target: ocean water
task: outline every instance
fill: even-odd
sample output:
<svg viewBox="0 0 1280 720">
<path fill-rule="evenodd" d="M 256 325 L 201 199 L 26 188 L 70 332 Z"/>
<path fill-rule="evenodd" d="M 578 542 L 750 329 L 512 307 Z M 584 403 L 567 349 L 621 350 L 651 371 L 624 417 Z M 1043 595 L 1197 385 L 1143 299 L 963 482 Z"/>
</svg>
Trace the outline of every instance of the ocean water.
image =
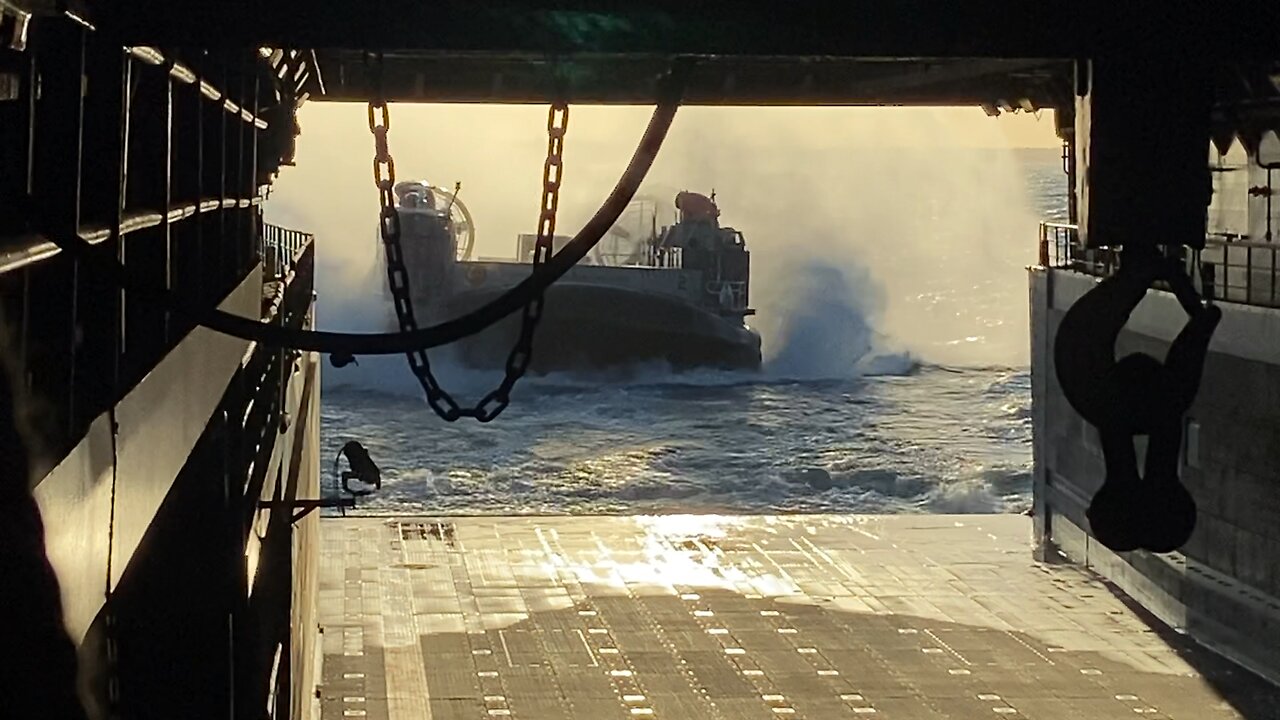
<svg viewBox="0 0 1280 720">
<path fill-rule="evenodd" d="M 758 512 L 1022 512 L 1030 506 L 1031 433 L 1025 266 L 1035 258 L 1035 220 L 1065 217 L 1065 182 L 1056 151 L 1003 152 L 997 157 L 970 151 L 942 160 L 885 159 L 880 168 L 888 186 L 862 185 L 862 203 L 835 195 L 823 202 L 848 215 L 845 222 L 785 224 L 771 214 L 740 212 L 731 219 L 753 249 L 753 299 L 765 344 L 766 365 L 759 373 L 708 371 L 675 374 L 661 367 L 639 367 L 608 375 L 564 374 L 522 380 L 506 413 L 490 424 L 442 422 L 426 407 L 402 357 L 362 358 L 360 367 L 323 368 L 322 445 L 328 472 L 341 444 L 353 438 L 366 445 L 383 472 L 383 490 L 361 501 L 356 513 L 391 514 Z M 369 305 L 374 287 L 337 300 L 327 296 L 320 272 L 321 327 L 365 327 L 386 310 Z M 500 379 L 493 374 L 459 369 L 443 350 L 432 353 L 445 383 L 464 401 L 478 397 Z M 798 226 L 822 241 L 787 245 L 772 241 Z"/>
</svg>

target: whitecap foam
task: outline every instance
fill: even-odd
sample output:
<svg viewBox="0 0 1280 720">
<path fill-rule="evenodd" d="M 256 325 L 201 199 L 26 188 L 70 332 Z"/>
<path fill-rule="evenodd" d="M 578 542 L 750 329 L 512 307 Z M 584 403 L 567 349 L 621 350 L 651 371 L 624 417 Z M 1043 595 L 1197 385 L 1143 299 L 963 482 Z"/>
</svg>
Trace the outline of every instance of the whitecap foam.
<svg viewBox="0 0 1280 720">
<path fill-rule="evenodd" d="M 947 514 L 967 514 L 996 513 L 1005 511 L 1005 500 L 994 492 L 991 486 L 979 480 L 965 480 L 967 481 L 946 482 L 936 485 L 922 503 L 922 508 L 934 513 Z"/>
</svg>

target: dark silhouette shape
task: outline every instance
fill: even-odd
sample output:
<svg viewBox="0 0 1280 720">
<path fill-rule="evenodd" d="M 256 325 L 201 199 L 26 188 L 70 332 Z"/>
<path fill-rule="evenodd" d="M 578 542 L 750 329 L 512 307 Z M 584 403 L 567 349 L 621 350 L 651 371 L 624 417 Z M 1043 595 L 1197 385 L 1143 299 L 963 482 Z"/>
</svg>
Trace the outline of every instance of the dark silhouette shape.
<svg viewBox="0 0 1280 720">
<path fill-rule="evenodd" d="M 1208 345 L 1222 314 L 1218 307 L 1203 304 L 1179 262 L 1157 257 L 1136 257 L 1128 250 L 1120 270 L 1077 300 L 1060 323 L 1055 346 L 1055 361 L 1059 382 L 1068 401 L 1100 434 L 1106 467 L 1105 481 L 1092 500 L 1087 515 L 1095 537 L 1112 550 L 1124 551 L 1142 548 L 1155 552 L 1172 552 L 1188 540 L 1196 523 L 1196 503 L 1177 477 L 1183 418 L 1198 392 Z M 1141 352 L 1116 360 L 1114 346 L 1121 329 L 1154 281 L 1166 280 L 1190 318 L 1173 342 L 1163 363 Z M 1139 434 L 1149 437 L 1145 467 L 1140 477 L 1132 439 Z"/>
<path fill-rule="evenodd" d="M 339 458 L 345 456 L 347 460 L 349 469 L 341 473 L 341 483 L 344 490 L 352 495 L 361 496 L 371 494 L 372 490 L 350 488 L 349 481 L 356 478 L 366 485 L 373 485 L 375 490 L 381 488 L 380 470 L 371 458 L 366 448 L 360 442 L 352 440 L 344 444 L 335 460 L 335 468 L 337 467 Z"/>
<path fill-rule="evenodd" d="M 58 580 L 45 551 L 45 532 L 39 508 L 33 496 L 28 439 L 24 434 L 22 390 L 15 360 L 8 355 L 8 333 L 0 326 L 0 579 L 0 606 L 5 614 L 5 646 L 15 653 L 0 684 L 5 698 L 5 711 L 16 717 L 81 720 L 87 717 L 77 693 L 77 648 L 65 629 Z"/>
<path fill-rule="evenodd" d="M 350 364 L 359 365 L 354 356 L 350 353 L 339 352 L 330 354 L 330 362 L 333 367 L 338 368 L 342 368 Z"/>
</svg>

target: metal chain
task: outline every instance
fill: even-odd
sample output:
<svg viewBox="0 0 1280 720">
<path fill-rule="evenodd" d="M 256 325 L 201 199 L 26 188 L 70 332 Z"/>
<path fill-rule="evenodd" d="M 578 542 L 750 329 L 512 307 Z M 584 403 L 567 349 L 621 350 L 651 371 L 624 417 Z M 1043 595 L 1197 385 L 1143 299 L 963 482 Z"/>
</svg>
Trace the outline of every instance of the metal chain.
<svg viewBox="0 0 1280 720">
<path fill-rule="evenodd" d="M 410 290 L 409 276 L 402 251 L 400 218 L 395 203 L 395 165 L 388 146 L 390 115 L 381 87 L 381 54 L 374 61 L 374 96 L 368 107 L 369 128 L 375 139 L 374 178 L 380 194 L 380 231 L 385 249 L 388 280 L 401 332 L 418 331 Z M 504 378 L 497 388 L 486 395 L 473 407 L 462 407 L 439 383 L 432 372 L 426 349 L 407 352 L 410 368 L 424 390 L 428 404 L 443 419 L 450 422 L 469 416 L 481 422 L 489 422 L 502 413 L 510 403 L 510 394 L 516 383 L 526 372 L 532 360 L 533 336 L 543 312 L 544 298 L 541 293 L 524 306 L 519 337 L 506 362 Z M 533 258 L 534 274 L 551 257 L 562 174 L 562 152 L 568 117 L 568 104 L 557 100 L 550 108 L 548 118 L 548 147 L 544 169 L 538 233 Z"/>
</svg>

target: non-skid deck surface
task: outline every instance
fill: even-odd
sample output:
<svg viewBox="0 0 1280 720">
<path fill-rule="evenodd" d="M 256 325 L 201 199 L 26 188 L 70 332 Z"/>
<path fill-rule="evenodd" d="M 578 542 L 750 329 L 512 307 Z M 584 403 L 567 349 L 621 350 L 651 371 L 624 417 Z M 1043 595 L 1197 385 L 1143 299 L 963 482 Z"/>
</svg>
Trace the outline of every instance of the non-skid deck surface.
<svg viewBox="0 0 1280 720">
<path fill-rule="evenodd" d="M 325 519 L 322 524 L 323 718 L 413 719 L 808 718 L 958 719 L 1027 718 L 1096 720 L 1146 718 L 1201 720 L 1280 718 L 1280 691 L 1174 635 L 1081 569 L 1031 561 L 1029 519 L 1017 516 L 808 516 L 777 516 Z"/>
</svg>

